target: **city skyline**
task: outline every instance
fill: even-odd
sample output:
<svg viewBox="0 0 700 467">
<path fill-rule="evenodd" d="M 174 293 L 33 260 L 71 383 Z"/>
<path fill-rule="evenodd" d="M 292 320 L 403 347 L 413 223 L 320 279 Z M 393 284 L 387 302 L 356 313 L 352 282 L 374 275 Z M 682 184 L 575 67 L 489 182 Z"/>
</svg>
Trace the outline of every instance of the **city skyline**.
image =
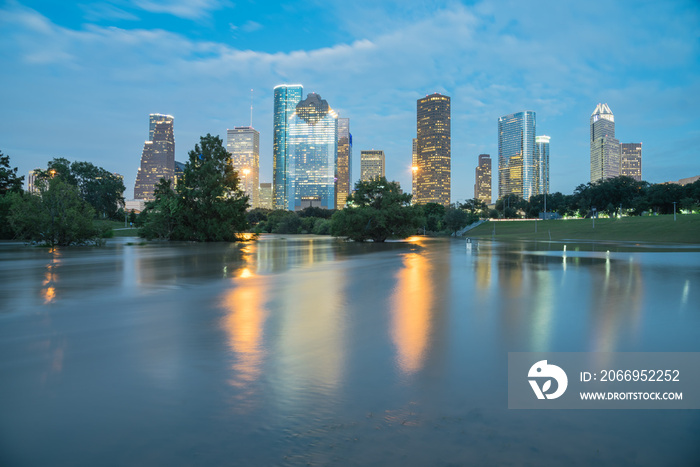
<svg viewBox="0 0 700 467">
<path fill-rule="evenodd" d="M 143 142 L 143 115 L 158 112 L 174 115 L 178 122 L 175 160 L 184 160 L 201 136 L 210 133 L 224 137 L 226 129 L 249 120 L 252 88 L 255 126 L 260 132 L 260 182 L 272 182 L 273 150 L 273 87 L 280 83 L 303 83 L 307 90 L 320 92 L 341 116 L 352 119 L 354 144 L 360 147 L 382 147 L 387 155 L 387 177 L 411 186 L 411 142 L 415 134 L 415 100 L 436 91 L 452 97 L 452 202 L 471 198 L 476 160 L 480 153 L 497 154 L 496 120 L 515 109 L 535 109 L 540 125 L 557 145 L 550 165 L 551 192 L 571 193 L 578 184 L 589 182 L 588 117 L 597 102 L 607 102 L 624 125 L 621 141 L 644 141 L 644 180 L 657 183 L 700 175 L 700 162 L 695 150 L 700 144 L 700 119 L 695 110 L 700 103 L 700 54 L 696 31 L 700 9 L 696 2 L 679 1 L 639 5 L 606 5 L 604 16 L 596 5 L 537 4 L 533 9 L 518 3 L 403 2 L 400 9 L 390 2 L 361 2 L 356 5 L 291 3 L 283 16 L 260 6 L 210 1 L 196 7 L 174 0 L 155 9 L 152 2 L 106 1 L 99 4 L 65 4 L 60 9 L 46 2 L 23 0 L 0 5 L 0 18 L 6 38 L 0 46 L 5 67 L 14 71 L 1 77 L 3 106 L 0 116 L 1 149 L 24 174 L 56 157 L 87 161 L 125 175 L 126 197 L 130 199 Z M 534 54 L 547 58 L 546 63 L 523 59 Z M 352 174 L 359 174 L 359 157 L 354 156 Z M 36 115 L 53 116 L 37 122 Z"/>
</svg>

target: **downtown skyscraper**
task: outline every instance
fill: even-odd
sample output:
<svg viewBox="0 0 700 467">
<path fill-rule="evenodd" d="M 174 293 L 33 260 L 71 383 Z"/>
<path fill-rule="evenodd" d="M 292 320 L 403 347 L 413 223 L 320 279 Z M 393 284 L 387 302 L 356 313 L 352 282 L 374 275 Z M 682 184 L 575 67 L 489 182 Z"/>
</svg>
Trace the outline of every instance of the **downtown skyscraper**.
<svg viewBox="0 0 700 467">
<path fill-rule="evenodd" d="M 614 116 L 608 105 L 599 103 L 596 107 L 590 118 L 590 181 L 594 182 L 605 179 L 616 177 L 620 175 L 620 145 L 619 140 L 615 139 L 615 123 Z"/>
<path fill-rule="evenodd" d="M 149 138 L 144 144 L 141 159 L 141 163 L 136 178 L 134 190 L 134 198 L 149 201 L 154 200 L 154 190 L 160 179 L 173 180 L 175 173 L 174 146 L 174 119 L 171 115 L 155 114 L 149 114 Z"/>
<path fill-rule="evenodd" d="M 475 170 L 475 175 L 474 198 L 482 201 L 487 204 L 491 204 L 492 200 L 492 161 L 489 154 L 480 154 L 478 158 L 478 164 Z"/>
<path fill-rule="evenodd" d="M 242 190 L 249 196 L 249 201 L 252 208 L 261 208 L 259 190 L 259 132 L 252 127 L 246 126 L 227 130 L 227 150 L 231 155 L 231 163 L 238 174 Z"/>
<path fill-rule="evenodd" d="M 288 182 L 287 177 L 289 172 L 288 161 L 288 138 L 290 120 L 303 96 L 303 85 L 288 85 L 284 84 L 274 87 L 273 158 L 273 203 L 275 209 L 287 209 L 289 196 L 287 192 Z"/>
<path fill-rule="evenodd" d="M 289 120 L 286 147 L 287 168 L 285 194 L 286 198 L 284 209 L 296 211 L 309 207 L 319 207 L 332 210 L 336 204 L 335 191 L 335 181 L 338 135 L 338 117 L 325 100 L 315 93 L 310 93 L 306 98 L 298 103 L 294 112 Z"/>
<path fill-rule="evenodd" d="M 632 177 L 635 181 L 642 181 L 642 143 L 623 143 L 620 145 L 621 149 L 620 175 Z"/>
<path fill-rule="evenodd" d="M 336 209 L 344 209 L 347 198 L 352 190 L 352 136 L 350 131 L 348 118 L 338 118 L 338 134 L 337 153 L 335 183 Z"/>
<path fill-rule="evenodd" d="M 551 137 L 544 135 L 536 136 L 535 141 L 535 178 L 534 183 L 535 187 L 535 191 L 534 195 L 547 194 L 549 193 L 549 166 L 550 144 Z"/>
<path fill-rule="evenodd" d="M 438 203 L 446 206 L 450 204 L 451 194 L 451 120 L 450 97 L 436 93 L 417 100 L 417 136 L 415 164 L 413 167 L 415 179 L 413 198 L 414 204 Z"/>
<path fill-rule="evenodd" d="M 534 111 L 524 111 L 500 117 L 498 121 L 498 199 L 511 195 L 515 195 L 527 200 L 539 192 L 536 184 L 537 176 L 537 167 L 535 155 L 535 143 L 536 115 Z"/>
<path fill-rule="evenodd" d="M 385 177 L 385 155 L 383 150 L 361 150 L 361 181 L 370 181 L 381 177 Z"/>
</svg>

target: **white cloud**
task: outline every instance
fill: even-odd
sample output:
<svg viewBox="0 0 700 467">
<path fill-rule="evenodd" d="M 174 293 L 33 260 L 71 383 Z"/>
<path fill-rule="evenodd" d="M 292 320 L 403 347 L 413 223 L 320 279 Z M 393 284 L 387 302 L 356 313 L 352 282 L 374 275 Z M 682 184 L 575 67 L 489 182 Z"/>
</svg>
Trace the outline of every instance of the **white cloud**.
<svg viewBox="0 0 700 467">
<path fill-rule="evenodd" d="M 164 13 L 183 18 L 195 20 L 209 16 L 211 12 L 223 7 L 226 2 L 219 0 L 134 0 L 134 4 L 138 7 L 144 10 L 155 13 Z"/>
</svg>

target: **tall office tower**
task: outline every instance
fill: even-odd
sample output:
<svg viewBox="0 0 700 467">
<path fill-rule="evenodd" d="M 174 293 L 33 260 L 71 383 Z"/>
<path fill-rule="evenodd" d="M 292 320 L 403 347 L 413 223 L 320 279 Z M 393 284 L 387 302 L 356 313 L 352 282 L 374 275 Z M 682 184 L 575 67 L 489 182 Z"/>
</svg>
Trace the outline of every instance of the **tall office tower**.
<svg viewBox="0 0 700 467">
<path fill-rule="evenodd" d="M 637 181 L 642 181 L 642 143 L 621 143 L 620 175 L 628 176 L 631 177 Z"/>
<path fill-rule="evenodd" d="M 288 136 L 290 119 L 295 111 L 297 104 L 302 100 L 303 90 L 303 85 L 288 85 L 279 85 L 274 88 L 274 115 L 273 156 L 273 200 L 275 209 L 287 209 L 287 204 L 288 196 L 286 189 L 288 185 L 287 180 L 287 176 L 289 172 L 287 152 L 288 154 Z"/>
<path fill-rule="evenodd" d="M 550 137 L 545 135 L 540 136 L 536 136 L 535 157 L 535 193 L 536 195 L 549 193 L 549 171 Z"/>
<path fill-rule="evenodd" d="M 287 137 L 287 163 L 288 171 L 286 179 L 287 183 L 285 191 L 287 197 L 285 209 L 296 211 L 308 207 L 335 208 L 335 163 L 337 155 L 338 129 L 338 116 L 318 94 L 309 93 L 306 98 L 297 104 L 296 110 L 289 120 L 289 131 Z"/>
<path fill-rule="evenodd" d="M 171 181 L 174 177 L 175 164 L 174 157 L 175 144 L 173 127 L 174 119 L 171 115 L 151 114 L 149 118 L 149 140 L 145 142 L 141 158 L 141 164 L 136 177 L 134 192 L 134 199 L 154 200 L 154 190 L 161 178 Z"/>
<path fill-rule="evenodd" d="M 259 184 L 260 207 L 264 209 L 273 209 L 272 187 L 272 183 L 267 182 L 267 183 L 264 182 Z"/>
<path fill-rule="evenodd" d="M 385 155 L 383 150 L 363 150 L 361 153 L 361 181 L 369 181 L 381 177 L 385 177 Z"/>
<path fill-rule="evenodd" d="M 450 97 L 436 93 L 417 100 L 417 151 L 416 188 L 413 199 L 416 204 L 422 204 L 433 202 L 447 206 L 450 202 L 451 194 L 451 134 L 450 111 Z"/>
<path fill-rule="evenodd" d="M 351 183 L 352 179 L 351 175 L 352 157 L 352 136 L 349 130 L 349 118 L 338 118 L 338 143 L 336 169 L 336 183 L 335 187 L 336 197 L 336 209 L 341 209 L 345 206 L 347 198 L 351 191 L 352 187 Z"/>
<path fill-rule="evenodd" d="M 28 171 L 27 183 L 27 187 L 26 191 L 30 193 L 35 194 L 39 193 L 39 188 L 37 185 L 37 176 L 40 172 L 42 170 L 38 168 L 33 170 Z"/>
<path fill-rule="evenodd" d="M 524 111 L 500 117 L 498 121 L 498 142 L 499 150 L 498 169 L 499 173 L 498 182 L 499 193 L 497 197 L 502 198 L 509 195 L 516 195 L 526 200 L 536 193 L 535 186 L 535 139 L 536 115 L 534 111 Z"/>
<path fill-rule="evenodd" d="M 619 176 L 620 172 L 620 143 L 615 137 L 615 129 L 614 116 L 607 104 L 603 104 L 599 103 L 596 107 L 590 118 L 590 181 L 593 182 L 600 180 Z"/>
<path fill-rule="evenodd" d="M 412 172 L 412 202 L 415 203 L 416 194 L 417 176 L 418 164 L 417 160 L 418 156 L 417 142 L 417 138 L 412 138 L 412 164 L 411 168 Z"/>
<path fill-rule="evenodd" d="M 242 189 L 249 198 L 251 208 L 256 208 L 260 207 L 259 194 L 259 132 L 252 127 L 246 126 L 227 129 L 227 150 L 231 155 L 231 162 L 238 175 Z"/>
<path fill-rule="evenodd" d="M 478 164 L 476 168 L 475 178 L 474 197 L 475 198 L 480 200 L 487 204 L 491 204 L 492 200 L 492 161 L 489 154 L 480 154 L 478 158 Z"/>
</svg>

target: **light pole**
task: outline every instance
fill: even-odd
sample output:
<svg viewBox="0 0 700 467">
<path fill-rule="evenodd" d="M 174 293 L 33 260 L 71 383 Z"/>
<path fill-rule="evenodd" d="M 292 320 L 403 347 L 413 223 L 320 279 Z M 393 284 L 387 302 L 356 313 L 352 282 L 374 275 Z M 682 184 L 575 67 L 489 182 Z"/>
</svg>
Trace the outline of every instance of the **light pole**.
<svg viewBox="0 0 700 467">
<path fill-rule="evenodd" d="M 592 207 L 592 227 L 594 230 L 595 226 L 596 208 L 597 207 Z"/>
<path fill-rule="evenodd" d="M 676 203 L 674 200 L 673 204 L 674 206 L 674 221 L 676 221 Z"/>
</svg>

